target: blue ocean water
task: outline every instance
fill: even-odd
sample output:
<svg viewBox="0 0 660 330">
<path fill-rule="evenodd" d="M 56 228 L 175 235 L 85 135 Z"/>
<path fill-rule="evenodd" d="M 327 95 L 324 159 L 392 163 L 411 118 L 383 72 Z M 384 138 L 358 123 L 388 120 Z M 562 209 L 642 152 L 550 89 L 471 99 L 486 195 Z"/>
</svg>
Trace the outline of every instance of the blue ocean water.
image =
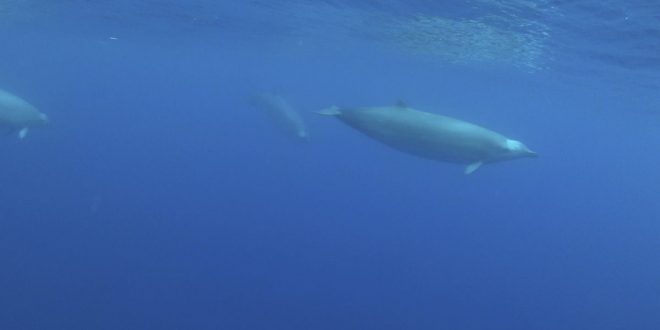
<svg viewBox="0 0 660 330">
<path fill-rule="evenodd" d="M 8 133 L 0 138 L 0 329 L 660 329 L 660 173 L 656 154 L 660 140 L 660 5 L 648 0 L 569 1 L 471 0 L 462 2 L 373 0 L 180 1 L 82 1 L 4 0 L 0 5 L 0 86 L 33 104 L 50 117 L 49 127 L 32 129 L 23 141 Z M 394 151 L 315 111 L 330 106 L 390 105 L 400 100 L 423 110 L 475 122 L 523 141 L 541 157 L 491 164 L 466 177 L 461 166 L 425 160 Z M 247 101 L 259 92 L 277 93 L 299 111 L 311 134 L 308 144 L 290 140 Z"/>
</svg>

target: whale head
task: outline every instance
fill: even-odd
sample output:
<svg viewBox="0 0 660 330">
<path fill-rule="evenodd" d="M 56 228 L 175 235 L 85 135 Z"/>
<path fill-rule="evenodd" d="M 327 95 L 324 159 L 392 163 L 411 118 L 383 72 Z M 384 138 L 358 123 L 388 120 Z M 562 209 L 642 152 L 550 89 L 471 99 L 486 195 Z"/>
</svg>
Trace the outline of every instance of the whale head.
<svg viewBox="0 0 660 330">
<path fill-rule="evenodd" d="M 47 115 L 43 113 L 39 113 L 37 121 L 41 123 L 45 124 L 49 122 L 48 116 Z"/>
<path fill-rule="evenodd" d="M 501 154 L 502 159 L 512 159 L 529 157 L 532 158 L 538 157 L 538 154 L 530 149 L 520 141 L 510 139 L 506 139 L 504 146 L 504 151 L 502 155 Z"/>
<path fill-rule="evenodd" d="M 49 119 L 47 115 L 43 113 L 39 112 L 35 112 L 26 122 L 27 126 L 38 127 L 47 125 L 49 123 Z"/>
</svg>

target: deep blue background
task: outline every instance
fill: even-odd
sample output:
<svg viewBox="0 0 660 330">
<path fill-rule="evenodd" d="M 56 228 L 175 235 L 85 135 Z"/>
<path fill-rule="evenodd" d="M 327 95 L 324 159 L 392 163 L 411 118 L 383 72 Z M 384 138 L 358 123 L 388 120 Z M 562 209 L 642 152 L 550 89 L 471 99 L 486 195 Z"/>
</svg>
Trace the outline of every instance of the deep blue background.
<svg viewBox="0 0 660 330">
<path fill-rule="evenodd" d="M 593 65 L 594 58 L 554 49 L 556 68 L 534 73 L 504 66 L 456 65 L 408 55 L 390 48 L 348 39 L 286 44 L 281 48 L 269 37 L 214 26 L 178 28 L 159 16 L 140 26 L 138 14 L 125 21 L 81 19 L 94 4 L 79 5 L 80 16 L 51 8 L 35 22 L 25 18 L 1 31 L 0 85 L 39 106 L 53 120 L 49 128 L 33 130 L 23 142 L 9 135 L 0 140 L 0 329 L 646 329 L 660 329 L 660 220 L 658 154 L 658 99 L 650 90 L 632 83 L 637 73 L 653 77 L 655 66 L 609 77 L 605 63 L 599 75 L 569 69 Z M 542 156 L 487 166 L 466 177 L 459 166 L 422 160 L 387 149 L 333 120 L 311 112 L 330 105 L 384 105 L 402 99 L 414 107 L 476 122 L 524 142 Z M 300 110 L 313 136 L 309 144 L 291 143 L 245 101 L 251 94 L 266 90 L 281 94 Z M 563 30 L 567 40 L 581 35 Z"/>
</svg>

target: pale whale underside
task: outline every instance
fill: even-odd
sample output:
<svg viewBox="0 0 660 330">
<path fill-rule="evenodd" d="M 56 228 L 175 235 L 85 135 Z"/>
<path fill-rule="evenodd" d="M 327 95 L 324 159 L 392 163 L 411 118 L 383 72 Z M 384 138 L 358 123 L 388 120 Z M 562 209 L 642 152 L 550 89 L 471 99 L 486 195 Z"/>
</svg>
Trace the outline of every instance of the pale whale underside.
<svg viewBox="0 0 660 330">
<path fill-rule="evenodd" d="M 470 173 L 479 168 L 481 164 L 526 157 L 533 157 L 537 155 L 519 141 L 513 140 L 493 131 L 474 124 L 457 119 L 421 111 L 400 104 L 395 106 L 350 108 L 342 109 L 333 106 L 318 112 L 322 114 L 335 116 L 343 122 L 370 137 L 400 151 L 425 158 L 446 162 L 467 164 L 466 173 Z"/>
</svg>

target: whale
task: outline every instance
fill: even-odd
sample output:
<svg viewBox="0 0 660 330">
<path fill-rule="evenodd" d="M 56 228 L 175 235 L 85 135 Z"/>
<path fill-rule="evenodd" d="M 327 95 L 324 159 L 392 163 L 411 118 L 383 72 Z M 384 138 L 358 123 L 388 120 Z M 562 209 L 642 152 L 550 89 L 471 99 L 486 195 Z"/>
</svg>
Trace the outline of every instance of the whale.
<svg viewBox="0 0 660 330">
<path fill-rule="evenodd" d="M 480 126 L 459 119 L 414 109 L 401 102 L 391 106 L 385 106 L 345 108 L 334 106 L 317 111 L 320 114 L 335 117 L 347 125 L 369 137 L 399 151 L 424 158 L 444 162 L 462 164 L 467 165 L 463 173 L 471 174 L 485 164 L 522 158 L 537 157 L 537 153 L 531 150 L 522 142 L 508 138 L 501 134 Z"/>
<path fill-rule="evenodd" d="M 308 129 L 299 112 L 294 109 L 285 98 L 279 95 L 270 93 L 260 93 L 252 96 L 250 99 L 251 104 L 269 117 L 275 126 L 279 127 L 282 132 L 295 140 L 308 141 L 310 137 L 309 136 Z"/>
<path fill-rule="evenodd" d="M 0 89 L 0 128 L 18 131 L 18 137 L 21 139 L 25 138 L 30 128 L 45 125 L 48 121 L 48 117 L 32 105 L 23 99 L 7 91 Z"/>
</svg>

